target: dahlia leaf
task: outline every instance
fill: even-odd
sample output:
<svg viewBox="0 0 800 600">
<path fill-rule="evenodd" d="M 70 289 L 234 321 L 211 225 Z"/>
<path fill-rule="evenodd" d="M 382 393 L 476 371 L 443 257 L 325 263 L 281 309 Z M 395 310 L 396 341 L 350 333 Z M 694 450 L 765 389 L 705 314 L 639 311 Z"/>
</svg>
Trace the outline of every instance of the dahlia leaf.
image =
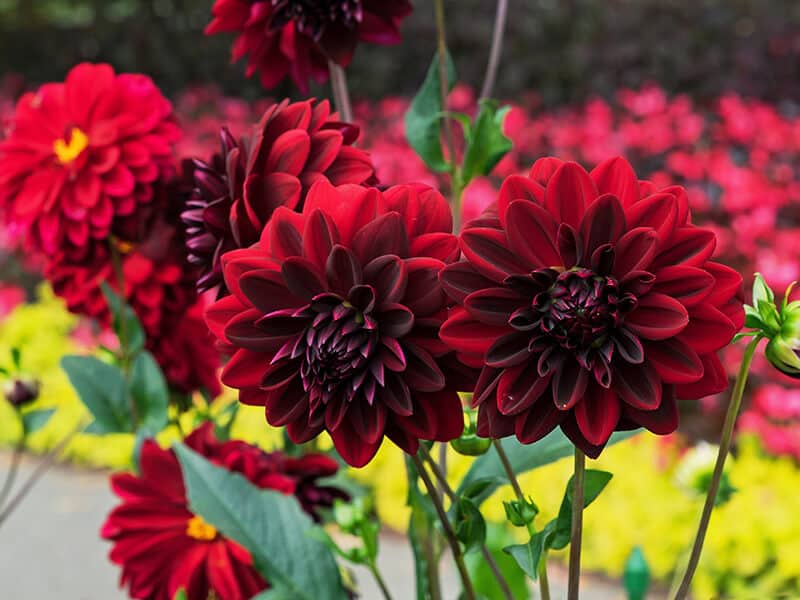
<svg viewBox="0 0 800 600">
<path fill-rule="evenodd" d="M 175 450 L 181 464 L 191 511 L 200 516 L 224 535 L 240 544 L 251 553 L 256 567 L 273 587 L 273 595 L 266 596 L 271 599 L 284 598 L 295 600 L 343 600 L 347 598 L 338 567 L 331 551 L 312 532 L 319 527 L 304 512 L 295 498 L 273 490 L 260 490 L 241 475 L 216 466 L 184 445 L 176 445 Z"/>
<path fill-rule="evenodd" d="M 546 530 L 538 532 L 532 536 L 528 543 L 508 546 L 504 548 L 504 552 L 510 555 L 514 558 L 518 565 L 531 579 L 536 580 L 538 576 L 538 568 L 542 554 L 545 550 L 545 544 Z"/>
<path fill-rule="evenodd" d="M 547 547 L 559 550 L 565 547 L 570 541 L 571 533 L 573 494 L 573 477 L 571 477 L 567 485 L 558 516 L 555 522 L 555 532 Z M 584 488 L 584 509 L 594 501 L 614 476 L 609 472 L 587 469 L 585 473 Z"/>
<path fill-rule="evenodd" d="M 146 428 L 155 433 L 161 432 L 168 423 L 168 415 L 169 393 L 166 380 L 158 364 L 150 352 L 144 351 L 137 356 L 133 364 L 130 377 L 130 392 L 136 404 L 138 421 L 138 425 Z"/>
<path fill-rule="evenodd" d="M 447 172 L 452 167 L 445 158 L 442 149 L 440 126 L 440 120 L 447 117 L 442 114 L 445 108 L 441 103 L 438 55 L 434 57 L 423 84 L 413 99 L 409 108 L 405 115 L 405 126 L 406 138 L 411 146 L 430 169 L 437 172 Z M 452 89 L 456 80 L 455 68 L 452 59 L 448 53 L 447 58 L 447 70 L 448 90 Z"/>
<path fill-rule="evenodd" d="M 489 175 L 497 164 L 512 148 L 512 141 L 503 133 L 503 122 L 511 107 L 507 106 L 500 108 L 497 102 L 492 100 L 481 100 L 480 105 L 480 110 L 475 122 L 474 126 L 466 137 L 466 148 L 461 171 L 463 185 L 466 186 L 474 177 L 482 175 Z"/>
<path fill-rule="evenodd" d="M 123 339 L 126 341 L 128 354 L 132 356 L 137 354 L 143 349 L 145 342 L 145 333 L 137 316 L 134 311 L 120 296 L 116 294 L 106 282 L 101 282 L 101 288 L 112 315 L 112 327 L 121 344 Z"/>
<path fill-rule="evenodd" d="M 513 471 L 518 475 L 574 454 L 574 445 L 558 428 L 532 445 L 521 444 L 514 438 L 506 438 L 501 441 L 511 464 Z M 462 480 L 456 492 L 459 496 L 463 494 L 465 489 L 476 481 L 485 478 L 494 478 L 495 482 L 488 485 L 481 493 L 474 496 L 474 500 L 479 505 L 484 501 L 501 485 L 509 483 L 505 470 L 496 453 L 492 451 L 476 459 Z M 615 432 L 609 440 L 607 447 L 636 435 L 638 431 Z"/>
<path fill-rule="evenodd" d="M 120 369 L 90 356 L 64 356 L 61 361 L 61 365 L 81 400 L 95 419 L 89 430 L 93 433 L 128 433 L 133 431 L 126 382 Z"/>
<path fill-rule="evenodd" d="M 486 523 L 476 504 L 468 498 L 461 497 L 456 504 L 455 519 L 456 538 L 464 545 L 465 554 L 480 549 L 485 542 L 486 536 Z"/>
<path fill-rule="evenodd" d="M 23 413 L 21 417 L 25 434 L 29 435 L 43 428 L 48 422 L 50 418 L 55 412 L 56 408 L 50 408 L 48 409 L 34 410 Z"/>
<path fill-rule="evenodd" d="M 509 587 L 512 597 L 516 600 L 528 600 L 531 596 L 531 592 L 528 586 L 526 574 L 518 567 L 517 560 L 503 550 L 516 541 L 513 533 L 503 525 L 488 522 L 487 529 L 486 547 L 494 559 L 495 563 Z M 505 597 L 504 591 L 500 587 L 494 574 L 481 553 L 470 553 L 465 556 L 465 562 L 476 592 L 484 598 L 498 598 Z"/>
</svg>

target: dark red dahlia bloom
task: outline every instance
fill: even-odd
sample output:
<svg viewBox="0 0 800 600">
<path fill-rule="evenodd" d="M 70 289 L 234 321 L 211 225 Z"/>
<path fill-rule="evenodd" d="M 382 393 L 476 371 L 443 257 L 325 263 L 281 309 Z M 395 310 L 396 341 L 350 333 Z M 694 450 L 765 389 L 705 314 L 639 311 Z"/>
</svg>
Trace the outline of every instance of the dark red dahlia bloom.
<svg viewBox="0 0 800 600">
<path fill-rule="evenodd" d="M 207 600 L 212 592 L 221 600 L 247 600 L 269 586 L 253 567 L 252 559 L 247 551 L 189 510 L 179 462 L 172 451 L 162 449 L 151 439 L 142 445 L 139 476 L 125 473 L 112 476 L 112 489 L 122 502 L 109 515 L 101 530 L 102 537 L 113 542 L 110 560 L 122 567 L 121 585 L 129 588 L 131 597 L 141 600 L 172 600 L 179 589 L 185 588 L 189 600 Z M 258 448 L 239 441 L 221 443 L 213 436 L 213 425 L 206 423 L 186 438 L 185 444 L 216 464 L 243 475 L 258 487 L 296 496 L 306 510 L 314 517 L 318 508 L 331 506 L 334 498 L 347 498 L 346 494 L 337 489 L 316 485 L 316 478 L 332 475 L 337 471 L 337 463 L 324 455 L 310 455 L 292 460 L 279 453 L 268 454 Z"/>
<path fill-rule="evenodd" d="M 91 254 L 95 246 L 105 244 L 110 233 L 124 234 L 116 228 L 121 218 L 133 216 L 138 206 L 152 202 L 155 182 L 173 173 L 172 146 L 180 135 L 173 119 L 171 106 L 149 78 L 142 75 L 116 75 L 110 65 L 83 63 L 72 69 L 64 83 L 46 84 L 34 93 L 25 94 L 18 102 L 7 138 L 0 143 L 0 206 L 7 220 L 25 228 L 30 247 L 50 255 L 63 253 L 73 262 L 82 260 Z"/>
<path fill-rule="evenodd" d="M 185 222 L 189 260 L 203 271 L 197 285 L 201 292 L 223 284 L 220 257 L 231 249 L 247 247 L 258 241 L 264 227 L 278 206 L 300 210 L 309 187 L 317 180 L 326 180 L 336 185 L 367 183 L 374 179 L 374 169 L 368 153 L 352 146 L 360 134 L 357 126 L 337 121 L 327 101 L 306 100 L 294 103 L 286 101 L 271 106 L 251 135 L 238 141 L 224 128 L 221 133 L 221 152 L 208 163 L 196 160 L 192 166 L 193 190 L 182 217 Z"/>
<path fill-rule="evenodd" d="M 249 54 L 246 73 L 248 77 L 258 72 L 263 86 L 268 89 L 275 86 L 288 75 L 303 93 L 308 93 L 308 82 L 311 78 L 321 83 L 328 78 L 328 60 L 343 66 L 348 65 L 359 41 L 386 45 L 400 42 L 399 23 L 413 11 L 409 0 L 216 0 L 212 10 L 214 18 L 204 31 L 208 35 L 223 32 L 234 32 L 238 34 L 232 49 L 232 63 Z"/>
<path fill-rule="evenodd" d="M 740 275 L 731 269 L 710 260 L 716 244 L 713 232 L 691 225 L 685 191 L 677 186 L 659 190 L 647 181 L 638 181 L 631 166 L 621 157 L 604 162 L 589 174 L 578 165 L 550 158 L 537 161 L 528 177 L 510 176 L 504 183 L 496 206 L 468 226 L 460 238 L 465 261 L 447 266 L 440 277 L 446 290 L 459 305 L 441 329 L 441 337 L 466 363 L 483 369 L 472 400 L 479 409 L 479 435 L 496 438 L 515 434 L 522 443 L 533 443 L 558 426 L 588 455 L 596 458 L 614 430 L 644 427 L 659 435 L 675 431 L 679 420 L 676 398 L 693 399 L 719 392 L 727 386 L 726 373 L 716 353 L 727 344 L 743 323 Z"/>
<path fill-rule="evenodd" d="M 459 255 L 448 206 L 441 194 L 423 186 L 397 186 L 386 191 L 350 185 L 335 187 L 323 181 L 312 186 L 301 214 L 279 207 L 258 244 L 223 256 L 224 276 L 231 295 L 208 308 L 208 324 L 221 341 L 237 350 L 221 375 L 224 384 L 240 389 L 241 402 L 266 406 L 266 418 L 273 426 L 287 426 L 289 436 L 297 443 L 307 442 L 326 429 L 342 457 L 352 466 L 363 466 L 374 456 L 385 435 L 407 452 L 416 452 L 419 439 L 448 441 L 460 435 L 463 428 L 462 408 L 449 373 L 452 354 L 437 336 L 446 315 L 446 297 L 437 279 L 440 269 Z"/>
</svg>

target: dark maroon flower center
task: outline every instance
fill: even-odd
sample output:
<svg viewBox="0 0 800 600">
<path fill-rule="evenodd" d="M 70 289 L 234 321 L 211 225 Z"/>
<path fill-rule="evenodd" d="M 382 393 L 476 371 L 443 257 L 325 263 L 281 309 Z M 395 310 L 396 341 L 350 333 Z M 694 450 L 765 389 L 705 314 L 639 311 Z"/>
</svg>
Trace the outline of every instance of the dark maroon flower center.
<svg viewBox="0 0 800 600">
<path fill-rule="evenodd" d="M 319 401 L 326 402 L 328 398 L 339 393 L 348 401 L 359 391 L 367 378 L 369 364 L 379 342 L 377 325 L 373 318 L 347 301 L 334 294 L 325 294 L 318 297 L 305 309 L 304 314 L 311 322 L 303 335 L 299 337 L 292 353 L 292 358 L 301 358 L 300 374 L 302 379 L 304 390 L 308 392 L 312 405 Z M 374 396 L 374 389 L 365 395 L 370 403 Z"/>
<path fill-rule="evenodd" d="M 362 18 L 362 11 L 361 0 L 271 0 L 275 11 L 272 18 L 271 25 L 272 29 L 279 29 L 291 21 L 295 21 L 297 30 L 318 40 L 322 37 L 327 27 L 335 23 L 353 29 Z"/>
</svg>

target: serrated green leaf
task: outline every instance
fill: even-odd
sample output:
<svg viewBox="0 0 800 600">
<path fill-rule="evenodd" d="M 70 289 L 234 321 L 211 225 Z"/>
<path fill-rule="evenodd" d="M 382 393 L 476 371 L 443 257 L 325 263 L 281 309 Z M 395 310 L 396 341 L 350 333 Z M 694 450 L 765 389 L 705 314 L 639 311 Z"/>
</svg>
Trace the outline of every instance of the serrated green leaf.
<svg viewBox="0 0 800 600">
<path fill-rule="evenodd" d="M 555 529 L 552 540 L 547 547 L 554 549 L 562 549 L 569 543 L 571 534 L 573 495 L 573 475 L 568 482 L 557 519 L 555 521 Z M 584 509 L 590 505 L 599 495 L 613 477 L 611 473 L 603 471 L 590 469 L 585 471 L 584 488 Z"/>
<path fill-rule="evenodd" d="M 291 598 L 295 600 L 345 600 L 347 596 L 332 552 L 321 542 L 310 534 L 317 526 L 303 511 L 295 498 L 273 490 L 260 490 L 239 474 L 216 466 L 184 445 L 176 445 L 175 450 L 182 468 L 191 511 L 200 516 L 227 537 L 239 543 L 250 552 L 257 568 L 279 594 L 271 598 Z"/>
<path fill-rule="evenodd" d="M 559 430 L 555 430 L 534 444 L 528 445 L 523 445 L 514 438 L 505 438 L 501 442 L 511 464 L 513 471 L 518 475 L 574 454 L 574 444 Z M 474 499 L 479 506 L 484 501 L 502 484 L 508 483 L 508 479 L 502 464 L 495 451 L 491 451 L 476 459 L 459 485 L 456 493 L 460 496 L 466 488 L 474 482 L 481 479 L 494 478 L 496 482 L 489 485 L 479 494 L 475 495 Z M 620 442 L 636 435 L 638 431 L 615 432 L 608 442 L 607 446 Z"/>
<path fill-rule="evenodd" d="M 28 411 L 21 415 L 24 430 L 27 435 L 34 433 L 44 427 L 56 410 L 55 408 L 47 408 L 49 409 L 44 409 Z"/>
<path fill-rule="evenodd" d="M 169 399 L 169 392 L 166 380 L 158 364 L 150 352 L 144 351 L 136 356 L 133 363 L 130 376 L 130 392 L 136 404 L 138 422 L 138 426 L 146 429 L 154 435 L 163 430 L 169 421 L 168 409 Z"/>
<path fill-rule="evenodd" d="M 132 433 L 132 422 L 126 382 L 120 369 L 90 356 L 66 356 L 61 359 L 61 364 L 77 394 L 94 418 L 88 430 L 93 433 Z"/>
<path fill-rule="evenodd" d="M 511 107 L 499 108 L 498 103 L 492 100 L 481 100 L 480 109 L 470 133 L 466 140 L 466 148 L 461 171 L 462 183 L 465 187 L 475 176 L 489 175 L 500 160 L 511 150 L 513 145 L 510 139 L 506 137 L 503 131 L 503 120 Z"/>
<path fill-rule="evenodd" d="M 146 340 L 144 331 L 138 318 L 132 308 L 122 300 L 120 296 L 114 292 L 106 282 L 101 282 L 101 288 L 112 315 L 112 327 L 118 338 L 122 341 L 123 333 L 123 322 L 124 324 L 124 335 L 127 342 L 128 350 L 130 356 L 134 356 L 140 352 L 144 347 Z"/>
<path fill-rule="evenodd" d="M 443 154 L 440 130 L 440 123 L 444 109 L 441 102 L 439 68 L 439 59 L 437 54 L 432 61 L 422 85 L 413 99 L 404 119 L 406 136 L 410 145 L 430 169 L 437 172 L 447 172 L 450 167 Z M 446 58 L 447 68 L 448 90 L 452 89 L 456 79 L 455 68 L 449 53 Z"/>
</svg>

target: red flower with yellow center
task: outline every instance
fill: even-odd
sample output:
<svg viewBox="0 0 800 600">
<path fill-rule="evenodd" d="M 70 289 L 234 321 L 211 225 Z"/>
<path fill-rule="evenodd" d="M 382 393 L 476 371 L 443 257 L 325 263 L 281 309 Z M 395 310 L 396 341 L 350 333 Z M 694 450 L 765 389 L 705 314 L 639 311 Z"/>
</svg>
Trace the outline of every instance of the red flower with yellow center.
<svg viewBox="0 0 800 600">
<path fill-rule="evenodd" d="M 8 135 L 0 144 L 0 205 L 7 221 L 26 228 L 28 245 L 49 255 L 64 255 L 72 262 L 84 260 L 113 233 L 124 238 L 126 228 L 118 228 L 122 219 L 136 214 L 138 206 L 152 202 L 155 182 L 173 173 L 172 146 L 180 135 L 173 119 L 171 106 L 148 77 L 128 74 L 116 75 L 110 65 L 85 63 L 72 68 L 64 83 L 51 83 L 21 97 L 11 120 Z"/>
<path fill-rule="evenodd" d="M 630 165 L 622 158 L 605 161 L 589 174 L 579 165 L 548 158 L 536 162 L 529 177 L 511 176 L 504 182 L 496 206 L 467 226 L 460 239 L 465 261 L 446 266 L 440 277 L 446 290 L 459 305 L 441 328 L 441 337 L 469 365 L 483 369 L 472 400 L 479 409 L 479 435 L 498 438 L 514 434 L 524 443 L 533 443 L 558 426 L 585 453 L 596 458 L 614 430 L 644 427 L 658 434 L 672 433 L 678 425 L 677 398 L 692 399 L 719 392 L 727 386 L 727 375 L 717 355 L 743 324 L 740 275 L 731 269 L 711 260 L 716 241 L 713 232 L 691 225 L 685 190 L 677 186 L 658 190 L 650 182 L 638 181 Z"/>
</svg>

